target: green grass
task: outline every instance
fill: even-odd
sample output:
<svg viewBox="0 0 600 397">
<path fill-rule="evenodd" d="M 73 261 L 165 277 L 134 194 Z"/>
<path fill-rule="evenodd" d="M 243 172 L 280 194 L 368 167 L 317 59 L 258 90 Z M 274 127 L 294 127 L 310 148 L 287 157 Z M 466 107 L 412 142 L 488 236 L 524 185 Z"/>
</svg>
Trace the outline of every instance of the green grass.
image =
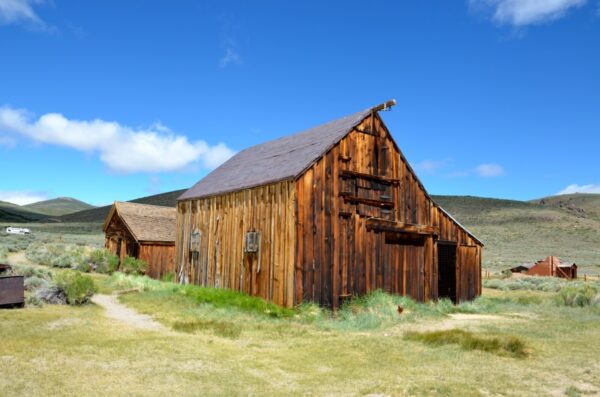
<svg viewBox="0 0 600 397">
<path fill-rule="evenodd" d="M 424 332 L 409 332 L 405 334 L 404 339 L 411 341 L 418 341 L 432 346 L 455 345 L 459 345 L 462 349 L 467 351 L 478 350 L 501 355 L 508 355 L 513 357 L 522 358 L 527 355 L 525 342 L 521 339 L 515 336 L 508 336 L 496 337 L 475 335 L 474 333 L 458 329 L 451 330 Z"/>
<path fill-rule="evenodd" d="M 200 331 L 212 331 L 215 335 L 234 339 L 239 337 L 242 332 L 242 327 L 232 322 L 226 321 L 195 319 L 197 320 L 183 321 L 178 321 L 173 324 L 172 327 L 175 331 L 178 331 L 190 333 L 194 333 Z"/>
<path fill-rule="evenodd" d="M 26 235 L 19 235 L 7 234 L 4 229 L 0 229 L 0 247 L 4 247 L 10 252 L 18 252 L 27 250 L 29 246 L 35 243 L 39 245 L 46 244 L 63 244 L 101 248 L 104 244 L 104 237 L 101 224 L 85 223 L 24 223 L 17 226 L 30 228 L 32 234 Z"/>
<path fill-rule="evenodd" d="M 141 277 L 95 276 L 110 284 L 147 286 L 142 292 L 123 295 L 119 300 L 140 312 L 148 313 L 168 327 L 168 331 L 142 331 L 105 318 L 101 309 L 93 305 L 80 307 L 47 305 L 43 307 L 0 311 L 0 328 L 3 338 L 0 348 L 0 363 L 3 369 L 0 388 L 6 395 L 165 395 L 225 395 L 364 395 L 368 394 L 448 396 L 511 395 L 559 395 L 576 388 L 580 393 L 600 390 L 597 361 L 600 350 L 595 342 L 600 336 L 600 312 L 592 308 L 557 307 L 550 305 L 520 305 L 517 299 L 530 294 L 552 300 L 552 292 L 485 290 L 481 301 L 473 304 L 484 310 L 493 302 L 493 315 L 455 318 L 446 308 L 437 309 L 432 305 L 407 304 L 405 309 L 412 317 L 394 316 L 375 327 L 323 327 L 322 322 L 345 322 L 352 313 L 357 316 L 384 309 L 398 298 L 378 293 L 349 305 L 345 316 L 320 311 L 315 322 L 306 321 L 310 307 L 299 309 L 294 316 L 279 318 L 258 311 L 246 311 L 235 305 L 215 307 L 209 302 L 199 303 L 168 283 L 140 281 Z"/>
</svg>

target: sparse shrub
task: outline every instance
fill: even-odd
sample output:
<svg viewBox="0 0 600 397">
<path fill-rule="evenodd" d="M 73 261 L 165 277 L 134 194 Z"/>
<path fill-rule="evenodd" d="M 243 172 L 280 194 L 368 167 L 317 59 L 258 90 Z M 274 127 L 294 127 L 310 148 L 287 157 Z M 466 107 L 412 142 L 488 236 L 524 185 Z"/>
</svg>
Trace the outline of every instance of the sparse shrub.
<svg viewBox="0 0 600 397">
<path fill-rule="evenodd" d="M 43 306 L 44 301 L 37 295 L 39 294 L 26 294 L 25 299 L 25 305 L 28 306 L 32 306 L 39 307 Z"/>
<path fill-rule="evenodd" d="M 3 263 L 7 261 L 8 251 L 8 250 L 6 247 L 0 246 L 0 263 Z"/>
<path fill-rule="evenodd" d="M 79 272 L 66 272 L 56 276 L 55 280 L 57 287 L 63 291 L 67 298 L 67 302 L 72 305 L 79 305 L 87 303 L 91 297 L 97 290 L 97 289 L 92 278 Z"/>
<path fill-rule="evenodd" d="M 164 282 L 174 282 L 175 280 L 175 273 L 173 272 L 168 272 L 161 277 L 161 281 Z"/>
<path fill-rule="evenodd" d="M 41 278 L 45 280 L 52 280 L 52 274 L 48 269 L 26 265 L 12 265 L 12 274 L 15 275 L 24 276 L 25 278 L 36 277 Z"/>
<path fill-rule="evenodd" d="M 111 277 L 111 282 L 112 286 L 116 289 L 131 289 L 136 288 L 142 291 L 151 291 L 160 289 L 164 287 L 164 284 L 157 280 L 152 279 L 147 276 L 141 276 L 127 275 L 123 273 L 119 272 L 114 272 Z"/>
<path fill-rule="evenodd" d="M 564 394 L 569 397 L 581 397 L 583 391 L 574 386 L 570 386 L 565 390 Z"/>
<path fill-rule="evenodd" d="M 34 295 L 38 302 L 46 302 L 46 303 L 63 305 L 68 303 L 67 295 L 66 295 L 65 291 L 60 288 L 54 284 L 49 284 L 45 286 L 37 290 L 37 291 Z"/>
<path fill-rule="evenodd" d="M 81 262 L 83 263 L 79 263 L 73 266 L 71 266 L 72 269 L 78 271 L 85 273 L 88 273 L 92 271 L 93 269 L 92 264 L 88 262 Z"/>
<path fill-rule="evenodd" d="M 109 274 L 113 273 L 117 269 L 119 262 L 119 258 L 115 255 L 111 254 L 108 250 L 104 249 L 95 249 L 89 253 L 88 260 L 92 269 L 99 273 Z"/>
<path fill-rule="evenodd" d="M 478 336 L 472 333 L 458 329 L 427 332 L 408 332 L 404 337 L 406 340 L 417 341 L 434 346 L 440 346 L 450 344 L 454 344 L 458 345 L 465 350 L 478 350 L 503 355 L 507 355 L 515 357 L 523 357 L 527 355 L 525 343 L 519 338 L 514 336 L 502 337 L 486 337 Z"/>
<path fill-rule="evenodd" d="M 592 306 L 595 299 L 599 292 L 598 288 L 596 286 L 589 284 L 575 284 L 577 285 L 568 286 L 562 289 L 556 296 L 556 302 L 562 306 L 579 307 Z"/>
<path fill-rule="evenodd" d="M 47 285 L 48 283 L 49 282 L 45 279 L 34 275 L 34 276 L 29 277 L 25 278 L 24 282 L 24 286 L 27 291 L 34 291 Z"/>
<path fill-rule="evenodd" d="M 592 307 L 596 307 L 600 308 L 600 293 L 599 293 L 594 296 L 595 297 L 591 300 L 590 304 Z"/>
<path fill-rule="evenodd" d="M 327 312 L 323 308 L 316 304 L 311 302 L 305 302 L 300 305 L 297 309 L 298 316 L 302 321 L 310 324 L 322 319 L 326 316 Z"/>
<path fill-rule="evenodd" d="M 196 319 L 191 321 L 178 321 L 174 323 L 172 327 L 174 330 L 189 333 L 194 333 L 198 331 L 210 330 L 216 335 L 234 339 L 239 337 L 242 331 L 241 327 L 234 324 L 234 323 L 225 321 L 211 320 Z"/>
<path fill-rule="evenodd" d="M 71 268 L 71 267 L 75 268 L 77 266 L 73 266 L 73 262 L 71 257 L 67 254 L 65 253 L 61 255 L 53 258 L 49 258 L 48 260 L 49 266 L 59 268 Z"/>
<path fill-rule="evenodd" d="M 121 264 L 121 271 L 126 274 L 135 275 L 144 275 L 146 271 L 148 266 L 146 262 L 126 255 Z"/>
</svg>

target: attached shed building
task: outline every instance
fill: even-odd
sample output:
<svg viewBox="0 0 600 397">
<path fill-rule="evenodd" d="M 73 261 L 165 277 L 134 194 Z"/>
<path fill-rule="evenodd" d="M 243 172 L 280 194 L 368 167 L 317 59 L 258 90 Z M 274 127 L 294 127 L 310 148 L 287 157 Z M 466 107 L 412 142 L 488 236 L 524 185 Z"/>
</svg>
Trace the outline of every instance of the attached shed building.
<svg viewBox="0 0 600 397">
<path fill-rule="evenodd" d="M 288 307 L 309 301 L 336 308 L 345 299 L 379 289 L 425 301 L 445 297 L 458 301 L 473 299 L 481 293 L 481 275 L 482 243 L 431 199 L 392 137 L 378 112 L 392 105 L 392 101 L 308 130 L 249 148 L 238 153 L 183 194 L 178 200 L 176 247 L 178 277 L 181 282 L 233 289 L 256 295 Z"/>
<path fill-rule="evenodd" d="M 147 276 L 159 279 L 164 275 L 175 270 L 175 242 L 176 208 L 132 203 L 128 202 L 115 202 L 111 208 L 104 223 L 103 229 L 105 233 L 105 246 L 109 251 L 118 256 L 121 262 L 127 256 L 137 258 L 148 263 Z"/>
</svg>

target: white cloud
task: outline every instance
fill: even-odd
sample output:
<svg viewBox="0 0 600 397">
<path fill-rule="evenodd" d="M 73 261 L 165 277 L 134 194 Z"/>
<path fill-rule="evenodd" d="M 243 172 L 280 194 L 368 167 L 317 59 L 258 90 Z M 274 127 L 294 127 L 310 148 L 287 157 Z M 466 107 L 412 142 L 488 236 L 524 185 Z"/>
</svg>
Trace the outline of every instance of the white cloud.
<svg viewBox="0 0 600 397">
<path fill-rule="evenodd" d="M 241 56 L 233 46 L 229 46 L 224 50 L 226 51 L 223 57 L 220 58 L 219 62 L 219 66 L 220 68 L 224 68 L 231 64 L 241 64 L 242 60 Z"/>
<path fill-rule="evenodd" d="M 501 24 L 511 24 L 518 27 L 533 24 L 546 22 L 558 19 L 564 16 L 569 9 L 582 6 L 588 1 L 586 0 L 469 0 L 469 3 L 472 8 L 478 9 L 491 10 L 493 14 L 493 20 Z"/>
<path fill-rule="evenodd" d="M 8 24 L 26 22 L 38 25 L 42 25 L 44 24 L 32 7 L 33 4 L 39 4 L 43 2 L 42 0 L 0 0 L 0 24 Z"/>
<path fill-rule="evenodd" d="M 571 184 L 564 189 L 557 193 L 557 195 L 561 195 L 577 193 L 593 193 L 600 194 L 600 184 L 589 184 L 585 185 Z"/>
<path fill-rule="evenodd" d="M 41 201 L 47 200 L 48 198 L 47 194 L 37 192 L 17 191 L 0 191 L 0 201 L 3 201 L 19 205 L 25 205 Z"/>
<path fill-rule="evenodd" d="M 490 163 L 488 164 L 482 164 L 476 167 L 474 171 L 478 175 L 482 177 L 495 177 L 500 176 L 504 174 L 504 170 L 503 167 L 497 164 Z"/>
<path fill-rule="evenodd" d="M 443 160 L 428 160 L 430 159 L 419 162 L 415 165 L 415 169 L 422 172 L 427 173 L 433 174 L 441 168 L 447 166 L 451 161 L 447 159 Z"/>
<path fill-rule="evenodd" d="M 160 172 L 181 170 L 194 163 L 199 163 L 206 168 L 215 168 L 235 153 L 223 143 L 211 146 L 202 140 L 191 142 L 184 136 L 174 134 L 167 128 L 159 124 L 148 128 L 136 129 L 113 122 L 97 119 L 89 121 L 71 120 L 58 113 L 50 113 L 43 115 L 36 120 L 31 120 L 27 112 L 7 107 L 0 107 L 0 131 L 18 133 L 38 142 L 67 147 L 90 153 L 99 153 L 100 159 L 112 170 L 123 172 Z"/>
</svg>

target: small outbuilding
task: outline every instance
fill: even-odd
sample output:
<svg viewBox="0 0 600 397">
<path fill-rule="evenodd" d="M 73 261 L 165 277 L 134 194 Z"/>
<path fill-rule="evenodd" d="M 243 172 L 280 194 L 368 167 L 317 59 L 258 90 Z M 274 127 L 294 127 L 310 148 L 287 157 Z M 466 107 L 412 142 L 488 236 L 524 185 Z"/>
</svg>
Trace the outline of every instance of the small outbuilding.
<svg viewBox="0 0 600 397">
<path fill-rule="evenodd" d="M 555 256 L 548 256 L 548 257 L 535 263 L 527 272 L 528 275 L 548 276 L 572 279 L 577 278 L 577 266 L 575 263 L 569 264 L 564 264 Z"/>
<path fill-rule="evenodd" d="M 514 267 L 510 269 L 513 273 L 522 273 L 533 276 L 544 276 L 557 277 L 569 279 L 577 279 L 577 265 L 574 263 L 569 264 L 563 263 L 555 256 L 547 256 L 549 257 L 532 264 L 525 264 Z"/>
<path fill-rule="evenodd" d="M 115 202 L 106 218 L 103 228 L 105 235 L 105 247 L 112 253 L 118 256 L 121 262 L 126 255 L 148 262 L 147 276 L 158 279 L 175 269 L 175 242 L 176 208 L 141 204 L 126 202 Z"/>
<path fill-rule="evenodd" d="M 534 264 L 532 263 L 525 263 L 520 265 L 519 265 L 512 268 L 509 270 L 513 273 L 521 273 L 525 274 Z"/>
<path fill-rule="evenodd" d="M 263 298 L 288 307 L 309 301 L 335 308 L 348 298 L 380 289 L 390 293 L 408 295 L 419 301 L 435 300 L 444 297 L 456 302 L 476 298 L 481 292 L 481 273 L 482 243 L 431 198 L 403 154 L 378 112 L 396 104 L 391 101 L 290 136 L 284 137 L 243 150 L 205 177 L 178 199 L 177 214 L 177 274 L 180 282 L 232 289 Z M 411 136 L 427 145 L 432 144 L 427 139 Z"/>
</svg>

